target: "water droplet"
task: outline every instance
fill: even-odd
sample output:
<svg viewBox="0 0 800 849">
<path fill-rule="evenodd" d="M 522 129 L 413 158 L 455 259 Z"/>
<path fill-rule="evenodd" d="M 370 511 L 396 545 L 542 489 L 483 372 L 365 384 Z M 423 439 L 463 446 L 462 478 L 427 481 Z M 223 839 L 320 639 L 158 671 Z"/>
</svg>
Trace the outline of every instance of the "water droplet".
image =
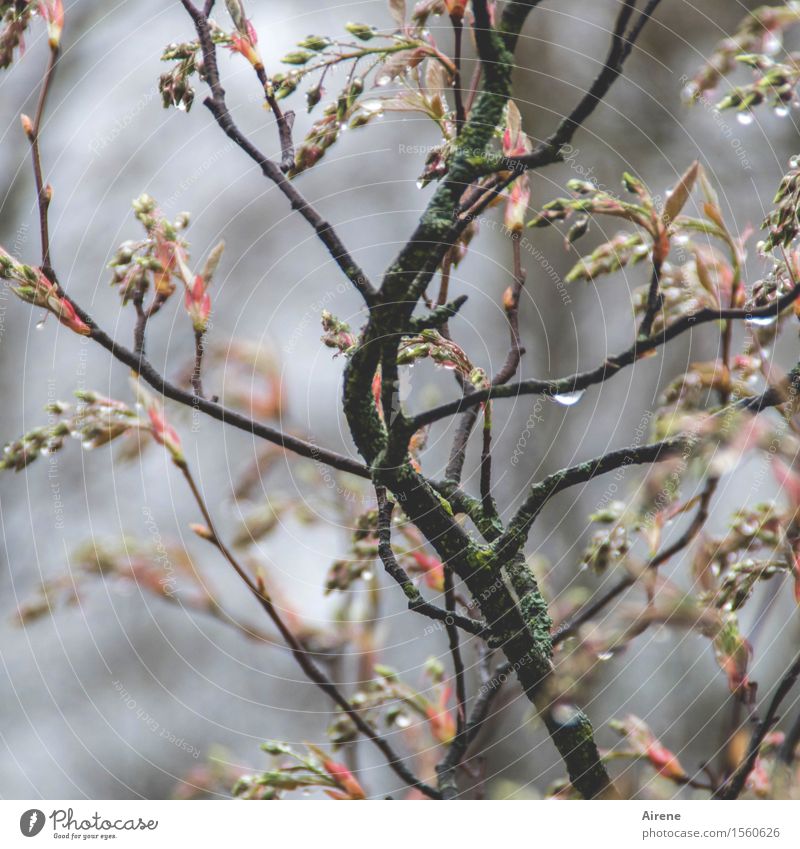
<svg viewBox="0 0 800 849">
<path fill-rule="evenodd" d="M 425 186 L 425 181 L 421 178 L 419 178 L 416 182 L 416 188 L 422 190 Z"/>
<path fill-rule="evenodd" d="M 697 84 L 693 82 L 688 84 L 683 88 L 682 93 L 682 98 L 687 101 L 693 100 L 698 93 L 698 89 Z"/>
<path fill-rule="evenodd" d="M 45 316 L 36 323 L 35 328 L 36 330 L 41 331 L 44 327 L 47 319 L 47 315 L 45 313 Z"/>
<path fill-rule="evenodd" d="M 615 652 L 608 650 L 597 653 L 597 659 L 600 661 L 607 661 L 612 659 Z"/>
<path fill-rule="evenodd" d="M 383 74 L 376 78 L 376 85 L 380 87 L 387 86 L 391 81 L 391 77 L 387 74 Z"/>
<path fill-rule="evenodd" d="M 564 406 L 571 406 L 575 404 L 580 400 L 584 393 L 584 389 L 571 392 L 553 395 L 553 400 L 557 403 Z"/>
<path fill-rule="evenodd" d="M 789 113 L 789 108 L 784 105 L 779 105 L 774 108 L 774 113 L 777 117 L 782 118 L 787 117 Z"/>
<path fill-rule="evenodd" d="M 366 581 L 368 581 L 372 580 L 373 576 L 373 575 L 372 571 L 368 570 L 364 570 L 361 574 L 362 579 Z"/>
<path fill-rule="evenodd" d="M 179 111 L 186 112 L 186 106 L 185 102 L 181 100 L 176 105 L 176 107 Z"/>
<path fill-rule="evenodd" d="M 738 112 L 736 117 L 739 124 L 743 126 L 748 126 L 752 124 L 754 119 L 752 114 L 747 111 L 741 111 L 743 112 Z"/>
<path fill-rule="evenodd" d="M 794 169 L 800 167 L 800 157 L 796 156 L 792 156 L 789 161 L 789 168 Z"/>
<path fill-rule="evenodd" d="M 773 55 L 779 51 L 782 45 L 782 39 L 776 32 L 770 32 L 764 37 L 763 44 L 763 52 L 768 55 Z"/>
<path fill-rule="evenodd" d="M 580 717 L 580 711 L 575 705 L 562 703 L 555 706 L 552 710 L 552 718 L 560 725 L 569 725 Z"/>
<path fill-rule="evenodd" d="M 406 728 L 410 726 L 411 722 L 408 716 L 404 714 L 399 714 L 395 720 L 395 725 L 399 728 Z"/>
<path fill-rule="evenodd" d="M 365 112 L 372 114 L 380 113 L 383 109 L 383 105 L 382 101 L 376 99 L 374 100 L 368 100 L 361 103 L 361 109 Z"/>
<path fill-rule="evenodd" d="M 678 245 L 686 245 L 689 241 L 689 236 L 685 234 L 677 234 L 673 239 L 674 243 Z"/>
</svg>

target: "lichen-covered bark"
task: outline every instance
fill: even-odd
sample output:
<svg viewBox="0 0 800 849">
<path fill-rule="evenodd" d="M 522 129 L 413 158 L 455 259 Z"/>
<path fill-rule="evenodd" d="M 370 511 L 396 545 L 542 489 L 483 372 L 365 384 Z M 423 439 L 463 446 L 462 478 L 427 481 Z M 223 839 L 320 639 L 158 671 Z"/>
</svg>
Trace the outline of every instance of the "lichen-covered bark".
<svg viewBox="0 0 800 849">
<path fill-rule="evenodd" d="M 451 159 L 447 178 L 437 189 L 411 237 L 387 271 L 357 349 L 347 365 L 344 384 L 344 409 L 356 447 L 370 466 L 374 483 L 387 488 L 442 558 L 466 584 L 490 629 L 493 643 L 507 656 L 528 698 L 536 705 L 567 767 L 572 784 L 585 798 L 608 794 L 611 785 L 598 754 L 589 720 L 574 705 L 552 704 L 548 688 L 552 667 L 551 620 L 544 600 L 534 578 L 519 555 L 503 559 L 488 545 L 477 543 L 454 519 L 452 506 L 407 462 L 408 433 L 404 417 L 394 411 L 388 427 L 376 408 L 371 386 L 378 367 L 382 366 L 383 398 L 389 399 L 389 388 L 396 379 L 396 354 L 401 335 L 410 329 L 411 314 L 448 246 L 447 239 L 464 190 L 479 176 L 482 159 L 503 119 L 503 111 L 510 93 L 513 58 L 505 38 L 477 19 L 476 37 L 483 64 L 484 87 L 459 138 L 459 147 Z M 495 535 L 502 530 L 478 517 L 486 531 Z M 520 25 L 524 17 L 521 13 L 513 20 Z M 476 20 L 483 4 L 476 4 Z M 388 405 L 384 399 L 384 414 L 388 417 Z M 536 4 L 512 4 L 522 7 Z"/>
</svg>

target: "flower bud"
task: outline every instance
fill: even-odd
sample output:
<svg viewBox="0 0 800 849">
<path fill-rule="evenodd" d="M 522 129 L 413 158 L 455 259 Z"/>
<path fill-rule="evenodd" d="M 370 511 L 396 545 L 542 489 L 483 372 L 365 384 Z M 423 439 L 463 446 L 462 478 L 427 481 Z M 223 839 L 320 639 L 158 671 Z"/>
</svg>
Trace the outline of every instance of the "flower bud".
<svg viewBox="0 0 800 849">
<path fill-rule="evenodd" d="M 22 128 L 26 135 L 29 140 L 33 140 L 34 137 L 33 124 L 31 120 L 27 115 L 23 113 L 20 117 Z"/>
<path fill-rule="evenodd" d="M 513 233 L 519 233 L 523 228 L 525 224 L 525 219 L 530 199 L 530 193 L 529 184 L 527 176 L 523 175 L 516 180 L 511 189 L 507 203 L 505 215 L 505 226 Z"/>
<path fill-rule="evenodd" d="M 280 61 L 285 64 L 296 65 L 304 65 L 314 56 L 311 52 L 304 50 L 299 50 L 297 51 L 293 51 L 285 55 Z"/>
<path fill-rule="evenodd" d="M 259 53 L 256 46 L 258 41 L 257 34 L 251 23 L 247 20 L 245 28 L 237 27 L 237 31 L 231 35 L 231 42 L 230 47 L 234 52 L 238 52 L 244 56 L 256 70 L 263 70 L 263 64 Z"/>
<path fill-rule="evenodd" d="M 64 24 L 64 12 L 62 0 L 40 0 L 39 5 L 39 13 L 47 23 L 48 31 L 48 39 L 51 49 L 55 50 L 59 48 L 61 35 Z"/>
<path fill-rule="evenodd" d="M 197 275 L 192 286 L 186 288 L 185 299 L 185 307 L 192 321 L 194 330 L 198 333 L 204 333 L 207 327 L 211 309 L 211 301 L 206 288 L 206 284 L 203 276 Z"/>
<path fill-rule="evenodd" d="M 452 19 L 459 20 L 463 19 L 465 12 L 466 12 L 467 0 L 445 0 L 445 7 L 448 14 Z"/>
<path fill-rule="evenodd" d="M 246 32 L 247 20 L 243 4 L 240 0 L 226 0 L 226 6 L 236 28 L 243 32 Z"/>
<path fill-rule="evenodd" d="M 301 48 L 318 52 L 323 50 L 331 44 L 331 39 L 324 36 L 313 35 L 309 35 L 302 41 L 298 43 Z"/>
<path fill-rule="evenodd" d="M 373 27 L 366 24 L 349 22 L 345 25 L 345 29 L 352 35 L 358 39 L 364 41 L 370 40 L 375 34 L 375 30 Z"/>
<path fill-rule="evenodd" d="M 197 523 L 193 523 L 189 525 L 190 530 L 202 539 L 209 541 L 214 541 L 214 536 L 211 530 L 206 525 Z"/>
</svg>

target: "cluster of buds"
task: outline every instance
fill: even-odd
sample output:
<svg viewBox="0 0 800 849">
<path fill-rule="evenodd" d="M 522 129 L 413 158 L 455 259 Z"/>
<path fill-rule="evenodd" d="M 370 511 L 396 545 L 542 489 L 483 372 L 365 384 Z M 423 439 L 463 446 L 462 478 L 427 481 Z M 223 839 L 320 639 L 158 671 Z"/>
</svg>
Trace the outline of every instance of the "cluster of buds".
<svg viewBox="0 0 800 849">
<path fill-rule="evenodd" d="M 327 574 L 325 592 L 346 591 L 358 579 L 369 579 L 374 572 L 374 565 L 378 558 L 377 510 L 373 509 L 362 512 L 356 517 L 347 557 L 335 561 Z M 421 577 L 429 588 L 440 593 L 444 591 L 444 566 L 439 558 L 423 550 L 424 541 L 418 530 L 400 515 L 394 518 L 393 525 L 401 539 L 394 543 L 394 552 L 400 566 L 412 575 Z"/>
<path fill-rule="evenodd" d="M 189 80 L 197 70 L 200 46 L 197 41 L 187 43 L 173 43 L 167 46 L 161 57 L 162 61 L 173 61 L 177 63 L 173 68 L 160 76 L 158 86 L 164 108 L 174 106 L 180 110 L 188 112 L 193 104 L 195 92 Z"/>
<path fill-rule="evenodd" d="M 30 21 L 33 7 L 31 3 L 3 2 L 0 6 L 0 43 L 0 69 L 9 67 L 13 60 L 14 51 L 19 47 L 24 50 L 24 35 Z"/>
<path fill-rule="evenodd" d="M 272 741 L 262 744 L 262 750 L 274 757 L 281 758 L 280 764 L 276 769 L 259 774 L 241 776 L 234 785 L 233 792 L 236 797 L 251 799 L 279 799 L 286 792 L 319 788 L 330 798 L 338 800 L 364 800 L 367 795 L 353 774 L 342 764 L 332 759 L 315 746 L 308 745 L 308 754 L 299 753 L 285 743 Z"/>
<path fill-rule="evenodd" d="M 674 408 L 678 407 L 683 411 L 703 410 L 707 408 L 710 391 L 726 394 L 732 393 L 737 397 L 743 397 L 749 394 L 751 388 L 748 381 L 737 380 L 736 373 L 724 368 L 722 362 L 715 360 L 693 363 L 686 372 L 670 382 L 662 392 L 659 401 L 659 415 L 674 415 Z"/>
<path fill-rule="evenodd" d="M 746 700 L 753 687 L 748 677 L 748 670 L 752 654 L 752 647 L 740 631 L 737 618 L 734 614 L 728 614 L 713 639 L 714 652 L 718 664 L 726 676 L 731 693 L 738 695 Z"/>
<path fill-rule="evenodd" d="M 309 35 L 280 60 L 290 68 L 287 72 L 274 75 L 271 81 L 277 99 L 283 99 L 294 93 L 303 82 L 320 72 L 320 77 L 305 91 L 309 114 L 321 102 L 324 92 L 322 81 L 327 78 L 328 71 L 346 63 L 352 66 L 345 85 L 335 98 L 324 106 L 323 114 L 313 125 L 297 149 L 294 166 L 289 176 L 296 175 L 315 165 L 346 129 L 364 126 L 387 111 L 421 112 L 436 121 L 447 139 L 447 112 L 445 100 L 427 85 L 431 77 L 447 75 L 443 66 L 448 61 L 438 49 L 421 21 L 427 15 L 415 16 L 413 26 L 402 23 L 403 14 L 398 6 L 395 16 L 400 33 L 382 33 L 364 23 L 348 23 L 345 28 L 357 41 L 335 39 L 315 34 Z M 374 84 L 379 87 L 409 75 L 427 58 L 431 59 L 425 85 L 417 73 L 406 91 L 362 102 L 361 97 L 368 87 L 364 80 L 354 72 L 361 59 L 369 59 Z M 358 44 L 379 39 L 382 46 Z"/>
<path fill-rule="evenodd" d="M 773 201 L 775 208 L 771 211 L 762 224 L 762 228 L 768 231 L 765 240 L 758 246 L 763 252 L 767 252 L 777 247 L 788 247 L 797 237 L 800 231 L 800 158 L 794 156 L 789 164 L 791 169 L 784 175 Z"/>
<path fill-rule="evenodd" d="M 626 526 L 619 520 L 619 516 L 612 518 L 613 511 L 605 511 L 590 517 L 595 521 L 601 521 L 610 526 L 605 529 L 594 532 L 587 547 L 582 556 L 581 564 L 583 568 L 589 568 L 601 575 L 615 565 L 624 561 L 631 547 L 631 543 Z"/>
<path fill-rule="evenodd" d="M 784 257 L 775 261 L 772 271 L 764 278 L 754 282 L 751 290 L 746 300 L 746 306 L 751 309 L 761 309 L 775 304 L 780 299 L 793 290 L 800 271 L 800 251 L 793 249 L 788 252 L 784 252 Z M 759 322 L 753 323 L 761 330 L 765 330 L 771 327 L 775 330 L 778 323 L 775 319 L 777 312 L 765 317 Z M 796 315 L 800 305 L 796 302 L 793 306 Z"/>
<path fill-rule="evenodd" d="M 78 315 L 71 302 L 60 293 L 56 285 L 47 278 L 41 269 L 23 264 L 18 262 L 0 247 L 0 278 L 8 282 L 10 290 L 23 300 L 36 306 L 41 307 L 54 314 L 60 323 L 79 335 L 89 335 L 91 331 L 89 327 Z"/>
<path fill-rule="evenodd" d="M 349 324 L 340 320 L 327 310 L 324 310 L 321 317 L 322 326 L 324 333 L 320 340 L 328 347 L 332 348 L 345 355 L 351 354 L 357 344 L 357 340 L 350 328 Z"/>
<path fill-rule="evenodd" d="M 631 233 L 623 231 L 618 233 L 610 240 L 600 245 L 590 254 L 581 258 L 570 270 L 565 277 L 565 282 L 574 282 L 582 279 L 591 282 L 601 276 L 610 274 L 630 265 L 634 265 L 648 258 L 652 248 L 651 243 L 639 232 Z"/>
<path fill-rule="evenodd" d="M 188 244 L 180 234 L 189 226 L 189 213 L 182 213 L 171 223 L 158 208 L 154 199 L 145 193 L 133 202 L 134 213 L 146 231 L 145 239 L 137 241 L 127 241 L 119 247 L 110 264 L 113 270 L 112 285 L 118 287 L 124 304 L 132 300 L 140 303 L 151 284 L 154 292 L 153 309 L 158 309 L 175 291 L 176 281 L 184 286 L 184 304 L 196 334 L 203 334 L 207 330 L 211 309 L 211 302 L 208 289 L 224 250 L 224 242 L 218 243 L 210 252 L 200 274 L 193 274 L 189 268 Z"/>
<path fill-rule="evenodd" d="M 657 773 L 668 779 L 681 783 L 685 782 L 688 778 L 676 755 L 664 746 L 642 719 L 630 714 L 624 721 L 614 720 L 610 722 L 611 727 L 621 735 L 631 748 L 626 752 L 616 753 L 644 759 L 648 761 Z"/>
<path fill-rule="evenodd" d="M 740 62 L 751 66 L 757 73 L 756 79 L 748 85 L 735 88 L 717 103 L 718 110 L 737 109 L 741 114 L 739 120 L 749 124 L 747 112 L 753 108 L 764 103 L 772 105 L 779 117 L 787 114 L 788 108 L 796 102 L 795 90 L 800 80 L 800 56 L 794 56 L 791 64 L 775 63 L 767 57 L 749 54 L 737 57 Z"/>
<path fill-rule="evenodd" d="M 167 300 L 175 290 L 174 277 L 188 285 L 192 278 L 187 266 L 187 244 L 179 234 L 189 225 L 189 213 L 181 213 L 174 222 L 170 222 L 159 209 L 154 199 L 145 193 L 132 203 L 135 215 L 145 229 L 146 237 L 139 241 L 127 241 L 120 246 L 109 265 L 113 270 L 111 285 L 118 287 L 124 304 L 136 297 L 142 297 L 149 287 L 151 278 L 155 295 L 159 302 Z"/>
<path fill-rule="evenodd" d="M 628 190 L 640 195 L 641 202 L 637 204 L 624 201 L 610 193 L 600 189 L 589 181 L 573 179 L 567 183 L 567 187 L 575 196 L 571 198 L 557 198 L 544 205 L 541 211 L 528 223 L 528 227 L 545 227 L 555 223 L 568 220 L 573 214 L 588 215 L 606 215 L 627 220 L 649 230 L 652 224 L 654 204 L 641 183 L 629 174 L 624 174 L 623 183 Z"/>
<path fill-rule="evenodd" d="M 88 391 L 75 392 L 78 403 L 77 407 L 61 402 L 55 402 L 47 406 L 46 412 L 55 420 L 45 426 L 33 429 L 17 440 L 5 446 L 0 468 L 19 471 L 40 456 L 54 453 L 62 448 L 67 437 L 78 439 L 86 450 L 102 446 L 133 430 L 137 430 L 145 426 L 136 413 L 122 403 Z"/>
<path fill-rule="evenodd" d="M 60 46 L 60 41 L 64 23 L 64 12 L 62 0 L 39 0 L 38 7 L 39 14 L 47 22 L 48 36 L 49 44 L 52 50 L 57 50 Z"/>
<path fill-rule="evenodd" d="M 430 696 L 423 694 L 404 682 L 393 668 L 380 664 L 374 667 L 376 677 L 362 685 L 351 700 L 351 704 L 376 725 L 380 718 L 388 728 L 407 729 L 414 734 L 421 727 L 426 728 L 436 742 L 446 746 L 453 742 L 456 732 L 456 725 L 453 711 L 447 707 L 451 694 L 450 687 L 443 683 L 444 673 L 439 659 L 433 658 L 425 664 L 426 684 L 431 685 L 432 692 Z M 343 745 L 357 738 L 358 732 L 351 720 L 344 712 L 339 712 L 328 730 L 328 735 L 335 746 Z"/>
<path fill-rule="evenodd" d="M 720 42 L 707 61 L 698 71 L 684 91 L 684 97 L 691 101 L 698 99 L 706 92 L 714 90 L 724 78 L 735 70 L 738 58 L 744 54 L 760 54 L 773 55 L 781 49 L 783 31 L 788 27 L 800 21 L 800 2 L 792 1 L 775 6 L 762 6 L 748 13 L 734 33 Z"/>
<path fill-rule="evenodd" d="M 690 256 L 689 260 L 679 265 L 667 262 L 662 265 L 660 279 L 661 307 L 653 321 L 652 332 L 659 333 L 666 325 L 706 307 L 716 309 L 729 304 L 734 275 L 734 271 L 728 259 L 712 246 L 686 242 L 684 246 L 684 253 Z M 644 316 L 649 304 L 649 286 L 645 285 L 634 290 L 633 300 L 634 314 Z M 741 288 L 738 293 L 735 306 L 744 306 L 744 292 Z"/>
<path fill-rule="evenodd" d="M 783 574 L 788 570 L 784 561 L 772 560 L 761 561 L 748 557 L 730 565 L 721 581 L 716 603 L 720 606 L 734 611 L 741 609 L 750 597 L 759 582 L 768 580 L 776 575 Z"/>
<path fill-rule="evenodd" d="M 182 111 L 189 111 L 194 101 L 195 93 L 190 80 L 196 72 L 204 80 L 204 70 L 201 46 L 198 40 L 194 41 L 178 43 L 174 42 L 167 45 L 161 56 L 161 61 L 177 63 L 173 68 L 160 76 L 158 86 L 164 108 L 174 106 Z M 211 40 L 214 44 L 231 46 L 231 36 L 226 33 L 213 21 L 208 22 Z"/>
<path fill-rule="evenodd" d="M 370 105 L 361 103 L 359 99 L 364 90 L 364 81 L 357 76 L 343 89 L 338 98 L 325 106 L 322 116 L 314 123 L 296 153 L 296 161 L 290 174 L 295 175 L 315 165 L 338 139 L 341 132 L 349 127 L 356 128 L 364 125 L 380 114 L 380 109 L 372 109 Z M 314 99 L 321 96 L 321 91 L 317 87 L 308 94 L 308 102 L 310 109 L 315 105 Z"/>
<path fill-rule="evenodd" d="M 481 388 L 486 384 L 487 378 L 485 371 L 479 367 L 473 366 L 466 354 L 457 344 L 443 336 L 436 329 L 425 329 L 418 335 L 411 337 L 404 337 L 398 350 L 397 365 L 412 365 L 419 360 L 429 358 L 438 365 L 446 369 L 456 371 L 477 388 Z"/>
<path fill-rule="evenodd" d="M 77 547 L 69 557 L 69 572 L 43 581 L 33 596 L 18 607 L 20 623 L 26 625 L 53 612 L 57 606 L 76 604 L 100 575 L 107 584 L 112 582 L 145 590 L 161 598 L 207 612 L 212 605 L 208 592 L 184 548 L 168 540 L 148 543 L 143 543 L 132 537 L 109 540 L 94 537 Z M 179 592 L 176 576 L 179 572 L 192 586 L 193 592 Z"/>
</svg>

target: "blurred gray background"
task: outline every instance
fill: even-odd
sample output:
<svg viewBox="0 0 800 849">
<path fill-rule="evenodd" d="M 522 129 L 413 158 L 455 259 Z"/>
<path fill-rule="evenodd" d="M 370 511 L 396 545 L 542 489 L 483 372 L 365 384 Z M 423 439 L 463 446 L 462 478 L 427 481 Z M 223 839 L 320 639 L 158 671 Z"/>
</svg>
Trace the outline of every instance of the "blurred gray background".
<svg viewBox="0 0 800 849">
<path fill-rule="evenodd" d="M 20 629 L 14 614 L 43 580 L 68 572 L 75 546 L 90 539 L 176 540 L 186 545 L 235 617 L 258 623 L 257 611 L 218 558 L 186 529 L 198 516 L 182 482 L 159 450 L 124 464 L 113 449 L 83 452 L 75 443 L 17 475 L 0 475 L 0 795 L 6 797 L 168 798 L 179 779 L 214 753 L 235 766 L 254 770 L 269 763 L 257 745 L 266 738 L 323 743 L 329 707 L 282 649 L 249 641 L 225 624 L 177 608 L 142 589 L 97 580 L 75 605 Z M 163 110 L 156 88 L 163 46 L 193 36 L 180 2 L 73 2 L 66 4 L 65 46 L 43 128 L 44 167 L 55 192 L 51 213 L 54 264 L 66 288 L 111 334 L 130 345 L 133 314 L 121 309 L 106 266 L 119 242 L 139 235 L 129 201 L 147 190 L 172 217 L 185 208 L 194 214 L 188 235 L 197 262 L 221 236 L 228 247 L 214 287 L 213 342 L 249 339 L 280 363 L 286 399 L 281 425 L 336 450 L 354 452 L 338 409 L 342 363 L 320 344 L 319 303 L 359 327 L 360 305 L 310 230 L 240 151 L 231 148 L 202 105 L 202 85 L 190 114 Z M 762 109 L 751 127 L 681 103 L 682 80 L 756 2 L 664 0 L 612 94 L 575 138 L 573 162 L 533 176 L 533 206 L 551 199 L 579 169 L 615 190 L 626 168 L 642 176 L 655 193 L 663 193 L 695 157 L 705 163 L 738 230 L 759 225 L 797 141 L 796 113 L 783 120 Z M 645 410 L 652 410 L 657 392 L 690 362 L 714 355 L 714 331 L 683 338 L 567 408 L 529 398 L 495 404 L 497 492 L 504 509 L 511 509 L 529 481 L 567 464 L 631 442 Z M 401 147 L 437 143 L 432 127 L 415 116 L 389 114 L 366 129 L 346 134 L 320 165 L 297 180 L 374 279 L 402 244 L 432 191 L 415 188 L 424 158 Z M 659 631 L 593 672 L 584 702 L 604 745 L 614 740 L 606 721 L 633 711 L 646 719 L 689 769 L 715 751 L 730 708 L 726 686 L 705 640 Z M 561 376 L 628 346 L 631 337 L 630 290 L 646 281 L 646 269 L 561 291 L 556 283 L 574 261 L 555 232 L 528 231 L 534 247 L 523 252 L 528 276 L 521 321 L 526 349 L 522 377 Z M 44 404 L 87 387 L 130 401 L 129 375 L 102 350 L 47 321 L 2 289 L 0 296 L 0 436 L 5 442 L 45 420 Z M 529 135 L 544 137 L 597 73 L 617 2 L 545 1 L 528 22 L 518 53 L 517 98 Z M 346 551 L 347 533 L 334 496 L 312 465 L 293 470 L 282 460 L 251 502 L 300 497 L 326 520 L 308 526 L 289 516 L 258 546 L 278 587 L 313 622 L 325 624 L 334 608 L 321 590 L 328 565 Z M 0 78 L 0 245 L 27 262 L 38 262 L 39 246 L 28 146 L 19 126 L 19 112 L 32 113 L 47 51 L 41 25 L 33 25 L 25 56 Z M 452 291 L 471 296 L 452 332 L 480 366 L 496 369 L 506 353 L 506 332 L 499 298 L 509 282 L 509 246 L 498 229 L 486 228 L 456 273 Z M 486 745 L 489 792 L 497 796 L 536 794 L 561 773 L 552 750 L 513 685 Z M 231 498 L 232 486 L 260 447 L 244 434 L 169 407 L 211 506 L 227 534 L 235 530 L 241 508 Z M 307 33 L 336 34 L 347 19 L 389 25 L 383 1 L 333 7 L 314 0 L 265 3 L 248 2 L 268 69 Z M 557 498 L 537 524 L 530 548 L 549 558 L 551 596 L 601 581 L 577 570 L 590 513 L 608 484 L 601 480 Z M 441 634 L 424 635 L 425 621 L 406 614 L 392 587 L 385 594 L 381 657 L 418 685 L 426 657 L 447 654 Z M 220 52 L 223 79 L 234 116 L 263 150 L 277 157 L 277 136 L 247 63 Z M 788 585 L 756 645 L 753 677 L 768 691 L 799 634 Z M 178 298 L 151 322 L 148 353 L 157 368 L 174 378 L 193 352 L 188 323 Z M 752 504 L 775 494 L 756 460 L 723 480 L 710 523 L 718 530 L 746 494 Z M 456 396 L 452 381 L 420 365 L 413 374 L 411 403 L 418 407 Z M 360 773 L 373 794 L 396 789 L 395 777 L 363 746 Z M 449 432 L 442 424 L 432 432 L 424 468 L 434 476 L 444 468 Z M 540 418 L 517 466 L 508 462 L 533 412 Z M 785 366 L 796 360 L 796 339 L 790 330 L 778 357 Z M 761 275 L 751 240 L 748 286 Z M 474 487 L 478 445 L 471 443 L 468 484 Z M 309 125 L 299 92 L 297 137 Z M 436 37 L 449 45 L 449 28 L 439 19 Z M 220 372 L 207 380 L 208 391 L 221 392 Z M 581 253 L 605 235 L 596 227 Z M 629 471 L 624 484 L 632 487 L 641 477 Z"/>
</svg>

